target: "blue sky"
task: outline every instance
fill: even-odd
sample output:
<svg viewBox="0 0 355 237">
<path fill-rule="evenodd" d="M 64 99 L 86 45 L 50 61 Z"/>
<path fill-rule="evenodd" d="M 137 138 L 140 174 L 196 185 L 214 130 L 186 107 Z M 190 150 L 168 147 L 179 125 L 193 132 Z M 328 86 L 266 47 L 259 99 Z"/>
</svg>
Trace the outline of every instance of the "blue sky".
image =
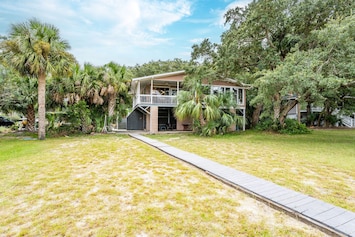
<svg viewBox="0 0 355 237">
<path fill-rule="evenodd" d="M 192 45 L 208 38 L 213 42 L 219 43 L 221 33 L 225 30 L 223 26 L 223 16 L 227 9 L 237 6 L 243 7 L 252 0 L 144 0 L 7 0 L 0 0 L 0 35 L 8 35 L 11 24 L 23 22 L 31 18 L 36 18 L 43 22 L 51 24 L 59 28 L 61 37 L 69 42 L 71 46 L 71 52 L 82 66 L 84 62 L 89 62 L 95 65 L 102 65 L 111 61 L 124 65 L 131 66 L 148 62 L 152 60 L 165 60 L 179 58 L 189 61 Z"/>
</svg>

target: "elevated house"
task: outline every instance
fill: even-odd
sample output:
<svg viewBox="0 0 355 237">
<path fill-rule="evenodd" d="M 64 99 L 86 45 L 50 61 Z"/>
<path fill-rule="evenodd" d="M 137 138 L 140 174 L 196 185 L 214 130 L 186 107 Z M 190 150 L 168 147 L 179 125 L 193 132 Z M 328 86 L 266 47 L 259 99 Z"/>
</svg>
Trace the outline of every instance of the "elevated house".
<svg viewBox="0 0 355 237">
<path fill-rule="evenodd" d="M 185 71 L 178 71 L 135 78 L 132 81 L 133 103 L 133 109 L 127 118 L 127 130 L 144 130 L 153 133 L 166 130 L 176 130 L 181 131 L 191 129 L 192 120 L 180 121 L 174 115 L 174 109 L 177 105 L 177 95 L 182 89 L 184 78 L 186 75 Z M 243 117 L 243 130 L 245 130 L 246 91 L 247 87 L 238 81 L 231 79 L 227 79 L 225 80 L 215 81 L 211 84 L 205 84 L 210 87 L 211 93 L 233 92 L 238 105 L 238 109 Z"/>
</svg>

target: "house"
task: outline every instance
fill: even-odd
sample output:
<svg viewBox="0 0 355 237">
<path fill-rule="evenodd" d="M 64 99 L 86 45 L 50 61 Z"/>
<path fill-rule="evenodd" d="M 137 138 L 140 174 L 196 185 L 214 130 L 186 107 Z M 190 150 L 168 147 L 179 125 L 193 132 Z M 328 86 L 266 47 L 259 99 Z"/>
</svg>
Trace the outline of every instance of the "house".
<svg viewBox="0 0 355 237">
<path fill-rule="evenodd" d="M 347 115 L 341 114 L 339 109 L 337 109 L 331 114 L 337 116 L 340 122 L 338 122 L 334 125 L 338 127 L 339 126 L 344 126 L 350 128 L 355 128 L 355 112 L 351 115 Z M 307 111 L 306 109 L 302 109 L 302 106 L 298 103 L 287 113 L 287 118 L 298 120 L 299 122 L 304 121 L 307 119 Z M 315 106 L 311 106 L 311 112 L 318 115 L 322 112 L 324 108 L 323 107 Z M 313 122 L 312 126 L 317 126 L 317 124 L 315 124 L 316 120 L 315 122 Z"/>
<path fill-rule="evenodd" d="M 174 117 L 174 109 L 177 105 L 177 96 L 183 85 L 184 78 L 186 75 L 185 71 L 178 71 L 174 72 L 146 76 L 132 79 L 133 105 L 133 109 L 127 118 L 127 130 L 144 130 L 153 133 L 164 130 L 174 130 L 181 131 L 190 129 L 191 121 L 181 121 Z M 211 84 L 206 86 L 210 86 L 211 93 L 232 92 L 235 96 L 238 106 L 239 111 L 243 117 L 243 130 L 245 130 L 246 87 L 245 85 L 232 79 L 224 79 L 226 80 L 215 81 Z"/>
</svg>

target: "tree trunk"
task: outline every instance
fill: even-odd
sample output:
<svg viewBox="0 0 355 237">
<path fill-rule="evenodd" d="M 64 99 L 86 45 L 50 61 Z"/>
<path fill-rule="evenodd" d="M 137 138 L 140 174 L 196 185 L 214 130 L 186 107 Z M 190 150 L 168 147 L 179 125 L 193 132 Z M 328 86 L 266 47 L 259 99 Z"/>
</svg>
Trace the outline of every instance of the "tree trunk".
<svg viewBox="0 0 355 237">
<path fill-rule="evenodd" d="M 330 118 L 332 114 L 332 110 L 331 108 L 327 106 L 326 110 L 325 111 L 325 126 L 326 128 L 330 128 L 332 124 L 331 123 L 329 120 L 329 118 Z"/>
<path fill-rule="evenodd" d="M 35 130 L 35 112 L 33 104 L 31 104 L 27 106 L 27 115 L 26 115 L 27 117 L 26 130 L 30 132 L 34 132 Z"/>
<path fill-rule="evenodd" d="M 258 104 L 254 110 L 252 116 L 252 124 L 254 128 L 258 123 L 260 119 L 260 114 L 263 108 L 263 105 L 262 104 Z"/>
<path fill-rule="evenodd" d="M 206 122 L 203 115 L 203 111 L 201 111 L 200 114 L 199 119 L 201 127 L 205 126 L 206 124 Z"/>
<path fill-rule="evenodd" d="M 280 114 L 279 121 L 281 125 L 283 125 L 289 111 L 295 107 L 298 103 L 298 100 L 289 100 L 286 105 L 287 106 L 284 106 L 281 113 Z"/>
<path fill-rule="evenodd" d="M 114 115 L 116 104 L 116 93 L 111 94 L 109 95 L 108 106 L 108 113 L 109 121 Z"/>
<path fill-rule="evenodd" d="M 274 102 L 273 101 L 274 117 L 274 121 L 278 121 L 280 117 L 281 107 L 281 102 L 280 95 L 281 94 L 277 93 L 273 96 Z"/>
<path fill-rule="evenodd" d="M 45 138 L 45 121 L 46 123 L 45 116 L 45 94 L 46 80 L 46 76 L 44 72 L 42 72 L 39 74 L 38 81 L 38 139 L 40 140 L 44 140 Z"/>
<path fill-rule="evenodd" d="M 305 125 L 309 126 L 313 126 L 313 119 L 311 119 L 312 112 L 311 103 L 312 102 L 307 102 L 307 124 Z"/>
</svg>

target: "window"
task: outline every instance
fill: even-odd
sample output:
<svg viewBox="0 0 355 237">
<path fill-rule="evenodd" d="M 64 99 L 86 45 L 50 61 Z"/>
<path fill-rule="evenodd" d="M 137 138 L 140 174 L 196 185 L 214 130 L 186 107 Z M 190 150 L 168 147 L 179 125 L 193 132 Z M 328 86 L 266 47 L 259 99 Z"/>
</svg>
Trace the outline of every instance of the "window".
<svg viewBox="0 0 355 237">
<path fill-rule="evenodd" d="M 218 86 L 213 86 L 212 89 L 212 94 L 217 95 L 221 93 L 223 93 L 223 88 Z"/>
<path fill-rule="evenodd" d="M 243 90 L 244 89 L 238 89 L 238 95 L 237 100 L 238 104 L 243 104 L 244 99 Z"/>
</svg>

